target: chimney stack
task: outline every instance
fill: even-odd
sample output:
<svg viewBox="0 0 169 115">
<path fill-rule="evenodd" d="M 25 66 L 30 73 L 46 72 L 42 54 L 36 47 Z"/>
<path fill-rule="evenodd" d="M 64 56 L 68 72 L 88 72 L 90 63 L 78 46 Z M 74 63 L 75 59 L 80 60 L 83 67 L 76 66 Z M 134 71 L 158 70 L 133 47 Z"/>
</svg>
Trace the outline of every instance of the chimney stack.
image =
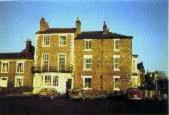
<svg viewBox="0 0 169 115">
<path fill-rule="evenodd" d="M 80 34 L 81 32 L 81 22 L 77 16 L 76 25 L 76 34 Z"/>
<path fill-rule="evenodd" d="M 109 27 L 108 29 L 105 21 L 104 20 L 103 29 L 103 34 L 107 34 L 109 30 Z"/>
<path fill-rule="evenodd" d="M 46 22 L 44 17 L 42 17 L 40 21 L 40 31 L 46 31 L 44 30 L 49 29 L 49 27 L 48 22 Z"/>
<path fill-rule="evenodd" d="M 29 38 L 26 42 L 26 49 L 29 50 L 30 50 L 32 45 L 30 44 L 32 43 Z"/>
</svg>

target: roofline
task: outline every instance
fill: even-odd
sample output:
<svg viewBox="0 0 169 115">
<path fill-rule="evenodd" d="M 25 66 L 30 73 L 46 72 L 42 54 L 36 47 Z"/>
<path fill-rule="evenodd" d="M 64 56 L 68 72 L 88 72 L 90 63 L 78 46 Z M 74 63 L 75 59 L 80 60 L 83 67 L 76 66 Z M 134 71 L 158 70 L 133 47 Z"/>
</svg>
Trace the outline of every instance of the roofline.
<svg viewBox="0 0 169 115">
<path fill-rule="evenodd" d="M 47 33 L 40 33 L 36 32 L 35 34 L 37 35 L 48 34 L 57 34 L 68 33 L 72 34 L 76 32 L 59 32 Z"/>
<path fill-rule="evenodd" d="M 133 37 L 110 37 L 106 38 L 90 38 L 91 39 L 120 39 L 118 38 L 123 39 L 133 39 Z M 89 38 L 77 38 L 77 37 L 74 39 L 78 40 L 89 39 Z"/>
<path fill-rule="evenodd" d="M 37 32 L 35 32 L 35 34 L 54 34 L 54 33 L 75 33 L 75 32 L 49 32 L 49 33 L 48 32 L 44 32 L 48 30 L 50 31 L 50 29 L 58 29 L 59 30 L 59 29 L 63 29 L 64 30 L 64 29 L 68 29 L 69 30 L 69 29 L 75 29 L 76 32 L 76 28 L 49 28 L 43 31 L 37 31 Z M 40 33 L 39 33 L 40 32 Z M 42 32 L 42 33 L 41 33 Z"/>
<path fill-rule="evenodd" d="M 6 61 L 10 61 L 21 60 L 34 61 L 34 58 L 0 58 L 0 61 L 5 60 Z"/>
</svg>

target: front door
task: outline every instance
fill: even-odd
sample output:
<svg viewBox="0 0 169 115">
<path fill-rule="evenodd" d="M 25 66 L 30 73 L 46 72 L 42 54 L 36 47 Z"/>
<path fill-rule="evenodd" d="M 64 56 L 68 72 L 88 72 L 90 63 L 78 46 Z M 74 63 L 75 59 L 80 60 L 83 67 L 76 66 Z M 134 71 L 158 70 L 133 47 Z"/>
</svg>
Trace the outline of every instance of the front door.
<svg viewBox="0 0 169 115">
<path fill-rule="evenodd" d="M 71 90 L 72 84 L 72 79 L 68 79 L 66 82 L 66 91 L 67 91 Z"/>
<path fill-rule="evenodd" d="M 0 80 L 0 87 L 7 87 L 8 81 L 8 77 L 1 77 Z"/>
</svg>

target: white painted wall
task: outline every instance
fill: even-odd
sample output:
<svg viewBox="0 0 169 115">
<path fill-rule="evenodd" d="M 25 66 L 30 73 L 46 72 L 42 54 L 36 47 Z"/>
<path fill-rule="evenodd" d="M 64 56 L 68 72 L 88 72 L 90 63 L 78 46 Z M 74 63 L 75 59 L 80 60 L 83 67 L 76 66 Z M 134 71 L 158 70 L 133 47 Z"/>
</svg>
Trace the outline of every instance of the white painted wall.
<svg viewBox="0 0 169 115">
<path fill-rule="evenodd" d="M 59 73 L 50 72 L 46 73 L 35 73 L 33 81 L 33 85 L 34 89 L 33 93 L 38 93 L 41 89 L 46 88 L 52 88 L 56 89 L 59 93 L 64 94 L 62 93 L 66 93 L 66 82 L 68 79 L 72 79 L 72 89 L 73 87 L 73 79 L 72 74 L 68 73 Z M 53 84 L 49 86 L 47 86 L 43 83 L 45 83 L 44 80 L 45 80 L 44 77 L 45 75 L 58 76 L 58 86 L 53 86 Z"/>
</svg>

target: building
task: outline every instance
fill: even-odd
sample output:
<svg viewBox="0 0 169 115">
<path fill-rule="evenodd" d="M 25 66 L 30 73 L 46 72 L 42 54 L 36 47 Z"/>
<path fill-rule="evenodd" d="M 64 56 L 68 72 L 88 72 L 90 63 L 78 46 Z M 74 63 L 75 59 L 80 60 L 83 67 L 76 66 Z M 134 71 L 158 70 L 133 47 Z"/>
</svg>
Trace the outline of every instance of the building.
<svg viewBox="0 0 169 115">
<path fill-rule="evenodd" d="M 115 33 L 110 32 L 105 22 L 104 23 L 102 31 L 97 31 L 81 32 L 81 22 L 77 17 L 76 24 L 76 28 L 50 28 L 47 21 L 42 17 L 40 21 L 40 31 L 36 32 L 35 43 L 34 68 L 33 66 L 33 81 L 34 93 L 38 93 L 41 89 L 46 88 L 51 88 L 56 89 L 59 93 L 64 93 L 68 90 L 73 89 L 82 89 L 86 90 L 95 89 L 102 90 L 121 91 L 125 91 L 129 88 L 132 81 L 132 62 L 133 58 L 132 51 L 132 36 L 123 35 Z"/>
<path fill-rule="evenodd" d="M 45 19 L 43 17 L 40 21 L 40 29 L 37 33 L 36 31 L 35 46 L 34 69 L 34 80 L 33 84 L 34 88 L 34 93 L 38 93 L 41 89 L 46 88 L 53 88 L 57 90 L 57 91 L 61 93 L 65 93 L 67 89 L 72 89 L 73 87 L 73 80 L 74 82 L 73 76 L 74 56 L 74 40 L 76 32 L 76 28 L 49 28 L 49 26 Z"/>
<path fill-rule="evenodd" d="M 145 80 L 145 71 L 143 62 L 141 62 L 137 64 L 138 73 L 140 80 L 140 85 L 143 86 L 144 86 Z"/>
<path fill-rule="evenodd" d="M 109 31 L 105 22 L 104 21 L 103 30 L 101 31 L 95 31 L 81 32 L 76 36 L 75 41 L 75 65 L 74 69 L 75 69 L 74 81 L 75 89 L 81 88 L 85 90 L 90 89 L 106 90 L 121 91 L 126 91 L 126 90 L 129 86 L 131 82 L 132 72 L 132 36 L 128 36 L 110 32 Z"/>
<path fill-rule="evenodd" d="M 133 55 L 132 60 L 132 86 L 130 87 L 135 88 L 136 88 L 140 86 L 141 85 L 140 82 L 140 78 L 139 71 L 137 67 L 137 61 L 138 55 Z"/>
<path fill-rule="evenodd" d="M 0 53 L 0 87 L 13 87 L 28 86 L 32 86 L 33 81 L 32 74 L 32 70 L 34 55 L 34 47 L 32 45 L 30 40 L 29 40 L 27 41 L 26 42 L 26 47 L 23 51 L 15 53 Z"/>
</svg>

